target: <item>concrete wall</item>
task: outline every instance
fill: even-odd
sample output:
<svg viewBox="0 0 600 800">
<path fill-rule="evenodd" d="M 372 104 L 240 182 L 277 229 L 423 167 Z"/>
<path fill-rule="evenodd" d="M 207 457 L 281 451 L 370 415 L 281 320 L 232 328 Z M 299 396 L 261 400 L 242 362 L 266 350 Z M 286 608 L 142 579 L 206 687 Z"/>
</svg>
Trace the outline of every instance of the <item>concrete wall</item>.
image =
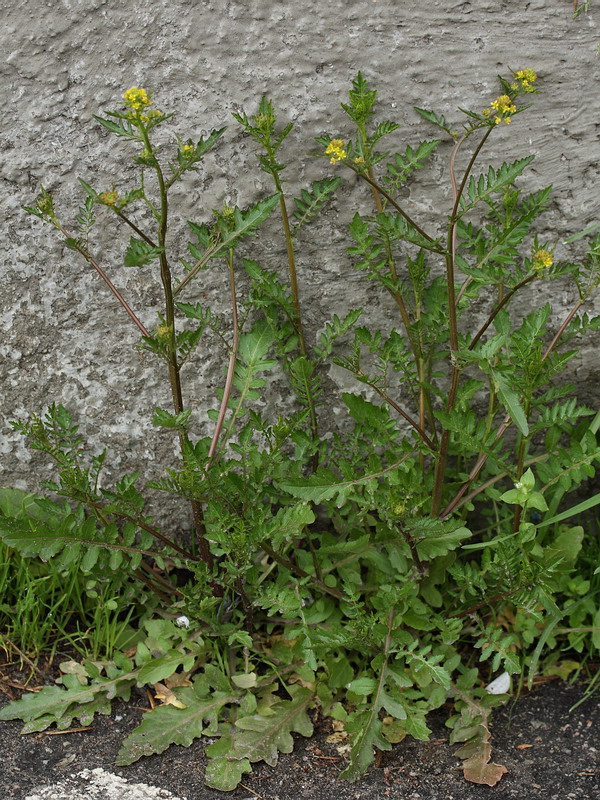
<svg viewBox="0 0 600 800">
<path fill-rule="evenodd" d="M 138 334 L 94 273 L 47 228 L 20 211 L 20 205 L 31 203 L 41 182 L 55 193 L 61 218 L 73 220 L 80 196 L 77 175 L 99 188 L 123 187 L 133 174 L 122 166 L 131 150 L 99 129 L 91 115 L 117 106 L 122 92 L 133 84 L 153 89 L 158 107 L 177 113 L 168 130 L 185 138 L 228 123 L 226 138 L 199 176 L 186 179 L 174 209 L 172 241 L 188 219 L 203 220 L 225 200 L 244 205 L 271 191 L 267 176 L 256 168 L 255 147 L 230 117 L 240 107 L 252 113 L 263 92 L 271 95 L 283 119 L 297 123 L 286 146 L 288 191 L 294 195 L 306 182 L 334 171 L 326 162 L 309 158 L 316 134 L 350 134 L 339 105 L 359 69 L 379 91 L 380 118 L 393 118 L 403 124 L 396 141 L 406 144 L 436 135 L 412 111 L 414 105 L 437 109 L 458 122 L 457 105 L 482 109 L 498 94 L 495 74 L 532 66 L 539 74 L 542 94 L 533 97 L 534 108 L 497 132 L 487 154 L 491 162 L 534 152 L 537 157 L 526 182 L 530 189 L 554 183 L 554 202 L 540 230 L 559 240 L 597 220 L 600 153 L 598 10 L 594 7 L 574 21 L 571 0 L 555 0 L 404 3 L 396 0 L 202 0 L 56 0 L 52 2 L 6 0 L 3 6 L 1 92 L 2 207 L 4 215 L 0 301 L 0 484 L 34 489 L 40 476 L 49 477 L 45 458 L 32 457 L 6 421 L 44 408 L 51 400 L 64 403 L 80 415 L 82 427 L 95 446 L 109 445 L 115 472 L 172 460 L 175 446 L 169 432 L 155 431 L 148 422 L 154 405 L 169 407 L 161 367 L 133 350 Z M 316 227 L 306 231 L 299 245 L 299 272 L 310 337 L 330 315 L 366 303 L 381 320 L 392 320 L 393 308 L 351 269 L 345 227 L 355 209 L 369 209 L 369 194 L 347 174 L 339 197 Z M 160 306 L 160 291 L 147 270 L 121 270 L 121 251 L 109 247 L 120 231 L 112 225 L 96 239 L 98 257 L 150 327 Z M 433 163 L 412 186 L 405 202 L 420 219 L 433 223 L 448 208 L 447 147 L 442 147 Z M 213 348 L 197 366 L 196 387 L 191 402 L 200 411 L 214 405 L 212 391 L 222 378 L 224 357 Z M 592 395 L 599 371 L 597 342 L 589 341 L 576 369 L 582 390 Z M 272 268 L 286 264 L 282 243 L 264 236 L 248 251 Z M 224 276 L 213 270 L 187 297 L 203 297 L 219 306 L 225 291 Z M 553 302 L 567 309 L 575 298 L 571 288 L 554 284 Z M 209 430 L 198 413 L 198 431 Z"/>
</svg>

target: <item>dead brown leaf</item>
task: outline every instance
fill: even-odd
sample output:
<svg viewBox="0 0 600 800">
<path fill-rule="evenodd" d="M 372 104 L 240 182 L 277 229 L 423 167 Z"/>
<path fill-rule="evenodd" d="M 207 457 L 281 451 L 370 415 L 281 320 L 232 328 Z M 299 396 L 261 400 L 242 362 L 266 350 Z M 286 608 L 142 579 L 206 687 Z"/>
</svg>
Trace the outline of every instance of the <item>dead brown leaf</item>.
<svg viewBox="0 0 600 800">
<path fill-rule="evenodd" d="M 501 779 L 504 774 L 508 772 L 505 766 L 493 763 L 485 763 L 482 759 L 476 758 L 464 762 L 463 767 L 463 773 L 466 780 L 474 783 L 492 786 L 496 785 Z"/>
<path fill-rule="evenodd" d="M 170 689 L 173 689 L 179 687 L 192 687 L 193 685 L 190 679 L 191 672 L 175 672 L 164 680 L 164 684 Z"/>
<path fill-rule="evenodd" d="M 172 705 L 177 708 L 181 709 L 185 709 L 186 705 L 179 700 L 177 698 L 173 691 L 162 683 L 152 684 L 155 692 L 155 699 L 159 701 L 164 705 Z"/>
</svg>

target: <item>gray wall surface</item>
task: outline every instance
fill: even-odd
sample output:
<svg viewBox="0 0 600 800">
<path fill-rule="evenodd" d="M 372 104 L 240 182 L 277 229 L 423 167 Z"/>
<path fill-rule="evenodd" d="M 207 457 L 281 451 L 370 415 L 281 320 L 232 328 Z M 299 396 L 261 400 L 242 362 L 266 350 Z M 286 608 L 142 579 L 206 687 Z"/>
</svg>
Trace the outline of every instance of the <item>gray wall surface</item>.
<svg viewBox="0 0 600 800">
<path fill-rule="evenodd" d="M 185 138 L 228 124 L 226 137 L 198 175 L 189 174 L 174 200 L 172 241 L 185 244 L 185 219 L 205 220 L 226 201 L 244 206 L 273 191 L 268 177 L 256 167 L 256 148 L 230 116 L 241 107 L 252 114 L 264 92 L 272 98 L 282 120 L 296 123 L 285 147 L 287 191 L 292 196 L 310 181 L 330 173 L 343 175 L 341 193 L 316 226 L 305 230 L 299 243 L 298 268 L 310 339 L 331 315 L 365 304 L 383 323 L 393 321 L 393 306 L 352 269 L 346 225 L 356 209 L 368 213 L 370 197 L 352 175 L 308 155 L 315 150 L 314 137 L 326 132 L 346 137 L 352 132 L 339 106 L 359 69 L 379 92 L 378 119 L 395 119 L 403 126 L 394 136 L 399 148 L 436 135 L 412 110 L 415 105 L 438 110 L 458 124 L 457 105 L 482 110 L 499 93 L 496 75 L 530 66 L 539 73 L 541 94 L 533 96 L 533 108 L 497 132 L 481 164 L 496 163 L 532 153 L 537 156 L 522 185 L 531 190 L 553 182 L 555 199 L 540 228 L 541 235 L 558 241 L 598 220 L 600 31 L 597 8 L 573 20 L 571 0 L 436 2 L 405 3 L 394 0 L 203 0 L 56 0 L 52 2 L 7 0 L 3 3 L 1 97 L 2 282 L 0 286 L 0 485 L 32 489 L 50 474 L 45 457 L 33 456 L 7 422 L 58 401 L 75 411 L 94 448 L 109 447 L 112 475 L 139 467 L 156 477 L 158 462 L 173 463 L 174 437 L 149 425 L 153 406 L 170 407 L 161 365 L 135 351 L 137 332 L 90 268 L 64 246 L 51 229 L 23 213 L 19 206 L 32 203 L 41 182 L 54 192 L 61 219 L 73 220 L 82 195 L 75 178 L 82 177 L 99 189 L 132 185 L 131 148 L 104 133 L 91 116 L 118 106 L 123 91 L 134 84 L 155 90 L 156 106 L 176 113 L 165 134 Z M 161 295 L 148 270 L 120 269 L 123 249 L 110 247 L 118 235 L 125 244 L 130 236 L 112 223 L 95 239 L 97 256 L 148 326 L 154 325 Z M 450 193 L 447 170 L 448 144 L 411 186 L 404 202 L 420 218 L 434 224 L 449 209 Z M 213 389 L 222 382 L 226 354 L 214 348 L 195 364 L 197 393 L 191 393 L 199 433 L 211 431 L 202 410 L 216 406 Z M 202 299 L 226 310 L 226 278 L 217 268 L 204 276 L 185 299 Z M 599 371 L 598 342 L 589 339 L 575 368 L 581 391 L 593 396 Z M 286 269 L 283 242 L 263 235 L 245 249 L 267 267 Z M 566 284 L 552 284 L 553 302 L 567 310 L 574 301 L 573 289 Z M 273 384 L 274 403 L 285 389 Z"/>
</svg>

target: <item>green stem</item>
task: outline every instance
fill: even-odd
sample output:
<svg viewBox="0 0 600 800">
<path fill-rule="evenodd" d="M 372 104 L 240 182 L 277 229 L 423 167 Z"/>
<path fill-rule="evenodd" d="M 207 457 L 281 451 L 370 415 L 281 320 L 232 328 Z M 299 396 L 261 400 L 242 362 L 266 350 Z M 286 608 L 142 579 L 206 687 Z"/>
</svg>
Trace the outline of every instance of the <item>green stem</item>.
<svg viewBox="0 0 600 800">
<path fill-rule="evenodd" d="M 157 246 L 152 239 L 145 234 L 132 220 L 115 207 L 111 206 L 117 216 L 137 233 L 139 237 L 148 243 L 151 247 L 156 248 Z"/>
<path fill-rule="evenodd" d="M 498 313 L 510 300 L 515 293 L 522 287 L 536 278 L 536 274 L 533 274 L 528 276 L 521 281 L 512 289 L 502 297 L 484 324 L 474 337 L 467 350 L 473 350 L 481 337 L 491 324 Z"/>
<path fill-rule="evenodd" d="M 277 172 L 274 168 L 272 174 L 277 192 L 279 192 L 279 204 L 286 246 L 290 284 L 295 312 L 294 326 L 298 335 L 301 355 L 307 358 L 308 354 L 302 320 L 302 312 L 299 293 L 292 233 L 290 227 L 288 213 L 282 186 Z M 309 385 L 307 391 L 307 398 L 312 439 L 316 446 L 319 442 L 318 423 L 315 400 Z M 318 453 L 315 453 L 315 460 L 312 467 L 316 469 L 318 462 Z M 271 160 L 275 161 L 274 154 L 267 148 Z"/>
<path fill-rule="evenodd" d="M 409 224 L 423 237 L 432 244 L 436 244 L 435 239 L 426 233 L 404 210 L 385 189 L 378 184 L 364 171 L 358 169 L 348 162 L 344 162 L 351 169 L 363 180 L 376 189 Z M 437 246 L 432 248 L 435 252 L 443 254 L 445 251 Z"/>
<path fill-rule="evenodd" d="M 158 232 L 158 245 L 161 249 L 159 257 L 161 272 L 161 278 L 165 301 L 165 320 L 168 330 L 168 369 L 173 405 L 176 415 L 182 413 L 184 409 L 179 367 L 177 358 L 175 320 L 175 310 L 171 271 L 166 254 L 166 242 L 169 210 L 168 201 L 168 190 L 162 170 L 152 148 L 146 128 L 140 124 L 140 130 L 146 149 L 154 155 L 154 166 L 158 183 L 160 199 L 160 208 Z M 213 560 L 206 536 L 202 505 L 196 500 L 190 500 L 198 548 L 202 560 L 212 569 Z M 190 443 L 185 429 L 179 428 L 178 432 L 182 453 L 186 453 L 186 446 Z"/>
<path fill-rule="evenodd" d="M 528 441 L 528 437 L 524 436 L 521 433 L 519 444 L 517 464 L 516 475 L 516 480 L 519 481 L 522 477 Z M 517 532 L 519 530 L 523 509 L 522 505 L 516 505 L 515 507 L 513 521 L 513 532 Z M 530 409 L 530 401 L 529 398 L 525 404 L 524 412 L 527 419 L 529 415 Z"/>
<path fill-rule="evenodd" d="M 232 314 L 233 340 L 230 355 L 226 380 L 218 416 L 208 454 L 208 458 L 206 469 L 208 469 L 214 457 L 225 418 L 230 399 L 233 382 L 238 351 L 239 339 L 239 329 L 237 299 L 234 264 L 234 249 L 229 249 L 228 266 Z"/>
<path fill-rule="evenodd" d="M 425 444 L 434 452 L 436 452 L 436 448 L 434 444 L 420 425 L 414 420 L 383 390 L 376 383 L 368 382 L 369 386 L 376 391 L 377 394 L 408 422 L 419 435 Z M 354 373 L 360 378 L 369 378 L 361 369 Z"/>
<path fill-rule="evenodd" d="M 87 250 L 86 248 L 81 245 L 75 244 L 74 247 L 83 257 L 97 272 L 122 307 L 139 330 L 143 336 L 150 337 L 150 334 L 143 324 L 115 286 L 110 279 L 107 274 Z M 54 222 L 55 227 L 61 232 L 66 239 L 73 239 L 59 223 Z"/>
<path fill-rule="evenodd" d="M 396 290 L 389 290 L 397 305 L 415 360 L 419 377 L 419 425 L 422 431 L 425 427 L 425 407 L 429 408 L 431 412 L 430 419 L 434 436 L 436 435 L 430 396 L 424 385 L 425 366 L 423 357 L 422 348 L 413 336 L 409 314 L 401 292 Z M 372 166 L 368 164 L 366 177 L 370 185 L 377 213 L 382 214 L 384 210 L 381 198 L 381 193 L 403 217 L 414 224 L 403 211 L 377 183 Z M 399 284 L 398 275 L 390 244 L 386 238 L 385 247 L 389 270 L 396 285 Z M 362 150 L 367 156 L 367 160 L 370 160 L 370 155 L 365 123 L 357 125 L 361 140 Z M 424 458 L 421 454 L 420 459 L 424 467 Z"/>
<path fill-rule="evenodd" d="M 447 250 L 445 251 L 450 343 L 451 383 L 446 406 L 446 413 L 450 413 L 454 406 L 458 389 L 461 369 L 456 363 L 455 354 L 458 349 L 458 334 L 456 310 L 455 274 L 456 231 L 460 201 L 470 174 L 477 158 L 492 131 L 490 126 L 475 149 L 464 172 L 459 188 L 456 184 L 455 163 L 459 148 L 468 137 L 472 131 L 467 132 L 456 144 L 453 149 L 450 160 L 450 175 L 454 197 L 453 207 L 449 219 L 447 241 Z M 432 516 L 438 516 L 443 496 L 444 482 L 450 437 L 450 431 L 446 429 L 442 433 L 439 452 L 439 457 L 436 465 L 431 512 Z"/>
</svg>

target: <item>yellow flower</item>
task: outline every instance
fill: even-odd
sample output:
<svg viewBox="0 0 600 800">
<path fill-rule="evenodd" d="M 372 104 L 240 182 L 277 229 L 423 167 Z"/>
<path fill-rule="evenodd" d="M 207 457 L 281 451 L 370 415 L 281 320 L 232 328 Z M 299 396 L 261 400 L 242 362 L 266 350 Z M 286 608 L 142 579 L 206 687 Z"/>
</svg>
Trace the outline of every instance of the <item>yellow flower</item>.
<svg viewBox="0 0 600 800">
<path fill-rule="evenodd" d="M 496 100 L 491 103 L 491 108 L 496 110 L 502 113 L 514 113 L 517 109 L 509 95 L 500 95 Z"/>
<path fill-rule="evenodd" d="M 330 163 L 334 164 L 345 159 L 348 155 L 344 148 L 346 143 L 343 139 L 331 139 L 324 153 L 331 156 Z"/>
<path fill-rule="evenodd" d="M 542 270 L 549 267 L 553 265 L 553 256 L 551 252 L 545 249 L 539 249 L 533 253 L 532 265 L 534 269 L 538 270 Z"/>
<path fill-rule="evenodd" d="M 537 80 L 537 75 L 534 70 L 530 69 L 523 69 L 515 73 L 515 79 L 521 82 L 522 86 L 525 88 L 529 87 L 533 83 Z"/>
<path fill-rule="evenodd" d="M 192 144 L 184 144 L 182 148 L 182 151 L 184 155 L 189 156 L 193 153 L 195 148 Z"/>
<path fill-rule="evenodd" d="M 508 125 L 510 122 L 510 116 L 517 111 L 517 107 L 513 103 L 512 98 L 508 95 L 502 95 L 490 103 L 491 109 L 485 109 L 482 113 L 484 117 L 488 118 L 492 116 L 492 109 L 497 113 L 494 116 L 494 123 L 498 124 L 503 121 Z"/>
<path fill-rule="evenodd" d="M 147 106 L 151 105 L 151 101 L 145 89 L 133 86 L 123 94 L 126 105 L 136 111 L 138 111 Z"/>
</svg>

